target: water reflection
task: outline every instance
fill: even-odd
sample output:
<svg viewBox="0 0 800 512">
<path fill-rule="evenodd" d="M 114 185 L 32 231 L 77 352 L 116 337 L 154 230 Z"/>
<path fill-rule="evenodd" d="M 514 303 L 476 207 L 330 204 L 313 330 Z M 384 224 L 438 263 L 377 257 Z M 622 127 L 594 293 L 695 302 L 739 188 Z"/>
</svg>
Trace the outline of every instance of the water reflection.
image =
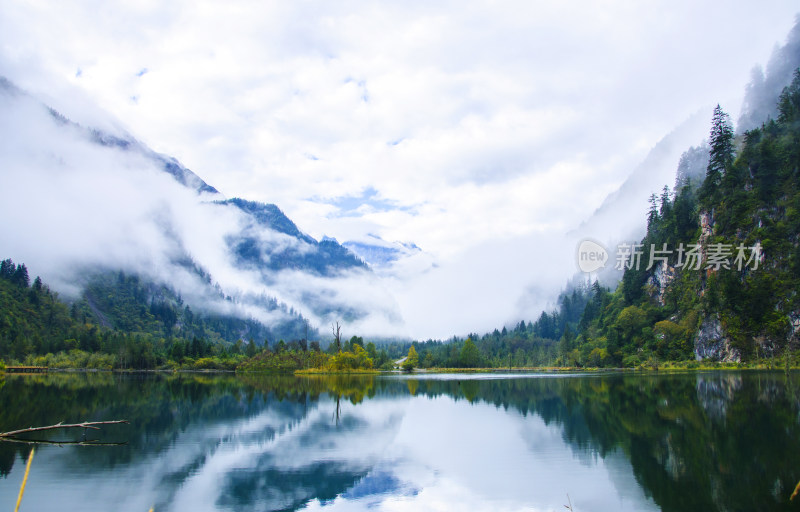
<svg viewBox="0 0 800 512">
<path fill-rule="evenodd" d="M 104 441 L 127 441 L 120 447 L 43 447 L 37 452 L 23 506 L 29 510 L 48 509 L 57 501 L 61 510 L 149 510 L 317 510 L 562 510 L 568 494 L 575 510 L 792 510 L 788 497 L 800 477 L 800 468 L 793 457 L 800 448 L 797 376 L 725 373 L 658 375 L 489 376 L 337 377 L 162 375 L 73 374 L 8 375 L 0 392 L 0 432 L 28 425 L 124 418 L 132 425 L 106 428 L 101 434 Z M 27 446 L 0 442 L 0 508 L 12 509 L 22 475 Z"/>
</svg>

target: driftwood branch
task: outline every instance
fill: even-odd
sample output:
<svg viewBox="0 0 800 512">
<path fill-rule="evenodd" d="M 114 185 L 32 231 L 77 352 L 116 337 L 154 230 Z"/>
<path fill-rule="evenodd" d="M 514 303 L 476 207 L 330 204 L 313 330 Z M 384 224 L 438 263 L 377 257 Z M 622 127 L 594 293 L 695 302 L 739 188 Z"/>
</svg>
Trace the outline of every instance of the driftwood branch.
<svg viewBox="0 0 800 512">
<path fill-rule="evenodd" d="M 101 442 L 96 440 L 74 441 L 57 441 L 28 439 L 21 439 L 14 437 L 0 437 L 0 443 L 4 442 L 8 442 L 32 445 L 45 445 L 66 446 L 70 445 L 81 446 L 123 446 L 128 444 L 128 442 Z"/>
<path fill-rule="evenodd" d="M 8 438 L 17 436 L 21 434 L 57 429 L 74 428 L 81 428 L 99 430 L 98 425 L 123 424 L 129 424 L 129 421 L 125 420 L 115 420 L 111 421 L 83 422 L 82 423 L 70 424 L 65 424 L 62 422 L 54 425 L 38 427 L 33 427 L 7 432 L 0 433 L 0 438 Z"/>
</svg>

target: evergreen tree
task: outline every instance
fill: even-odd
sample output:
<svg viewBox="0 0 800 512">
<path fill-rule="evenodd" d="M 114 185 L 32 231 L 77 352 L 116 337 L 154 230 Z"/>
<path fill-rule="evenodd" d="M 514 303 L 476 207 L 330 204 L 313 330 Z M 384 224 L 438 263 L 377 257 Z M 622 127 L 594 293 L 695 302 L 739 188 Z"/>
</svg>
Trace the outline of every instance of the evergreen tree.
<svg viewBox="0 0 800 512">
<path fill-rule="evenodd" d="M 11 259 L 4 259 L 0 264 L 0 278 L 11 281 L 15 270 L 15 267 Z"/>
<path fill-rule="evenodd" d="M 659 217 L 658 200 L 656 194 L 652 194 L 649 198 L 649 203 L 650 205 L 648 213 L 647 221 L 648 231 L 652 229 L 656 223 Z"/>
<path fill-rule="evenodd" d="M 467 338 L 461 350 L 459 358 L 461 367 L 468 368 L 474 368 L 480 366 L 481 359 L 481 355 L 479 350 L 471 338 Z"/>
<path fill-rule="evenodd" d="M 245 353 L 247 357 L 254 357 L 257 352 L 257 348 L 255 343 L 253 339 L 251 337 L 245 349 Z"/>
<path fill-rule="evenodd" d="M 796 123 L 800 118 L 800 68 L 794 71 L 794 78 L 790 85 L 783 90 L 780 96 L 778 105 L 779 115 L 779 122 L 786 124 Z"/>
<path fill-rule="evenodd" d="M 733 142 L 734 134 L 729 115 L 723 111 L 719 104 L 715 108 L 713 113 L 709 144 L 710 144 L 709 161 L 706 172 L 706 177 L 700 191 L 701 204 L 707 208 L 719 201 L 720 195 L 719 189 L 723 178 L 733 167 L 734 151 Z"/>
<path fill-rule="evenodd" d="M 28 271 L 26 266 L 23 264 L 17 264 L 16 268 L 12 277 L 12 281 L 18 286 L 22 288 L 27 288 L 30 284 Z"/>
</svg>

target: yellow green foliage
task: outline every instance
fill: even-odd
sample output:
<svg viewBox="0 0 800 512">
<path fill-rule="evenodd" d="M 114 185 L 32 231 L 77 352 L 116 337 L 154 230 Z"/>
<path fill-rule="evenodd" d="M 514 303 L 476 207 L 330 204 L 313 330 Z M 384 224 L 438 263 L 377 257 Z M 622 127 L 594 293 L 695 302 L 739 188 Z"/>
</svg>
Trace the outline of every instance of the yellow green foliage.
<svg viewBox="0 0 800 512">
<path fill-rule="evenodd" d="M 402 365 L 403 370 L 410 371 L 419 365 L 418 355 L 413 344 L 409 349 L 408 355 Z"/>
<path fill-rule="evenodd" d="M 235 369 L 240 372 L 293 372 L 299 370 L 311 368 L 321 368 L 325 366 L 329 357 L 327 354 L 313 350 L 300 351 L 290 350 L 284 350 L 279 352 L 263 352 L 240 363 Z"/>
<path fill-rule="evenodd" d="M 69 351 L 61 351 L 55 354 L 51 353 L 39 356 L 30 356 L 25 360 L 26 364 L 34 366 L 43 366 L 51 368 L 64 369 L 73 369 L 80 368 L 102 370 L 109 370 L 113 369 L 116 363 L 116 356 L 111 354 L 97 353 L 91 353 L 78 349 L 74 349 Z"/>
<path fill-rule="evenodd" d="M 330 357 L 326 365 L 327 370 L 339 372 L 357 369 L 372 369 L 374 363 L 364 348 L 357 344 L 352 347 L 352 352 L 344 351 L 338 353 Z"/>
</svg>

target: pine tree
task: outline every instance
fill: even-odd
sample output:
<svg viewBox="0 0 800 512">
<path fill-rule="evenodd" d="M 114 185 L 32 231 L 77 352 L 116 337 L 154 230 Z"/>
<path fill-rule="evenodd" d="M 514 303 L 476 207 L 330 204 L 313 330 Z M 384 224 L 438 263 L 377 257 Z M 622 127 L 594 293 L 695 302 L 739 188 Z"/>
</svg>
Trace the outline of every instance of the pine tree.
<svg viewBox="0 0 800 512">
<path fill-rule="evenodd" d="M 789 124 L 797 121 L 800 116 L 800 68 L 795 70 L 791 84 L 783 89 L 778 102 L 779 117 L 779 121 L 785 124 Z"/>
<path fill-rule="evenodd" d="M 15 269 L 12 259 L 7 259 L 0 262 L 0 278 L 8 280 L 12 279 Z"/>
<path fill-rule="evenodd" d="M 13 282 L 18 286 L 22 288 L 27 288 L 30 284 L 28 271 L 25 264 L 18 264 L 12 278 L 12 282 Z"/>
<path fill-rule="evenodd" d="M 710 142 L 709 161 L 706 172 L 706 176 L 700 191 L 701 204 L 706 208 L 717 203 L 720 197 L 719 188 L 724 176 L 733 168 L 734 151 L 733 142 L 734 134 L 729 115 L 723 111 L 718 103 L 714 110 L 710 135 Z"/>
<path fill-rule="evenodd" d="M 669 215 L 671 206 L 671 196 L 669 188 L 665 185 L 663 188 L 662 193 L 660 199 L 660 206 L 659 213 L 662 218 L 665 218 Z"/>
<path fill-rule="evenodd" d="M 257 352 L 257 348 L 255 342 L 252 337 L 250 338 L 245 350 L 246 355 L 251 358 L 255 356 Z"/>
<path fill-rule="evenodd" d="M 467 338 L 460 352 L 459 360 L 462 367 L 467 368 L 471 368 L 478 367 L 480 363 L 480 352 L 471 338 Z"/>
<path fill-rule="evenodd" d="M 652 229 L 654 225 L 658 220 L 659 216 L 659 212 L 657 204 L 658 198 L 654 193 L 649 197 L 649 201 L 650 207 L 648 213 L 647 221 L 648 231 Z"/>
</svg>

